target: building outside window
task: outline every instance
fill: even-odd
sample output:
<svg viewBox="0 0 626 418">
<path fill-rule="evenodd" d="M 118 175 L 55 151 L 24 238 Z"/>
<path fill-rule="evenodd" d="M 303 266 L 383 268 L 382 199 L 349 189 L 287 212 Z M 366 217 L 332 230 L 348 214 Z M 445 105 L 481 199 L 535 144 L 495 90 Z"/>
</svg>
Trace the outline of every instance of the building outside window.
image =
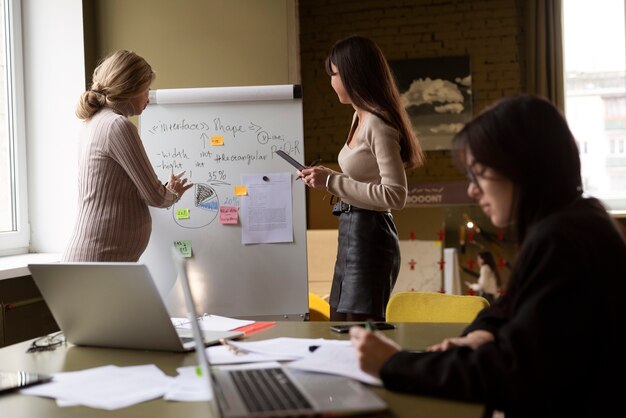
<svg viewBox="0 0 626 418">
<path fill-rule="evenodd" d="M 564 75 L 566 102 L 566 116 L 578 143 L 581 157 L 583 184 L 586 193 L 600 199 L 614 212 L 626 212 L 626 153 L 625 149 L 626 135 L 626 40 L 624 0 L 603 0 L 595 3 L 585 0 L 563 0 Z"/>
<path fill-rule="evenodd" d="M 26 183 L 23 87 L 23 79 L 21 54 L 20 0 L 0 0 L 0 255 L 27 252 L 29 236 L 26 201 Z"/>
</svg>

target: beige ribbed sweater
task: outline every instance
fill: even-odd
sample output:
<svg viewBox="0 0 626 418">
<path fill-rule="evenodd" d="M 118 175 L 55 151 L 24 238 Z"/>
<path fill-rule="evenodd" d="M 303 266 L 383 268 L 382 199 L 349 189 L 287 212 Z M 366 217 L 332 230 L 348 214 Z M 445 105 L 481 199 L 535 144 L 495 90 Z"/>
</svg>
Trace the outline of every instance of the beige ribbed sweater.
<svg viewBox="0 0 626 418">
<path fill-rule="evenodd" d="M 151 232 L 151 219 L 148 206 L 165 208 L 173 204 L 177 198 L 159 180 L 147 156 L 136 127 L 126 118 L 133 113 L 132 104 L 127 102 L 112 104 L 100 110 L 84 124 L 80 137 L 80 148 L 78 174 L 78 215 L 73 233 L 63 256 L 63 261 L 137 261 L 147 246 Z"/>
<path fill-rule="evenodd" d="M 347 142 L 338 155 L 338 161 L 343 173 L 333 172 L 328 180 L 328 190 L 343 201 L 360 208 L 379 211 L 383 211 L 391 209 L 402 209 L 405 205 L 407 197 L 407 178 L 400 152 L 399 131 L 387 124 L 374 114 L 363 112 L 362 120 L 358 120 L 355 114 L 350 135 L 356 130 L 357 123 L 361 125 L 358 129 L 358 133 L 353 137 L 349 147 Z"/>
</svg>

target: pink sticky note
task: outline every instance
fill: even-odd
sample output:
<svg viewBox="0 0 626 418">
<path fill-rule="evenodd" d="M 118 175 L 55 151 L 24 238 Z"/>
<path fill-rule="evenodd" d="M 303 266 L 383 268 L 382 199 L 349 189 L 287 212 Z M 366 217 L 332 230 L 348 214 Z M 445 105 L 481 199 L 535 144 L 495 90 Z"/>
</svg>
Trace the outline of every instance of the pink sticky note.
<svg viewBox="0 0 626 418">
<path fill-rule="evenodd" d="M 219 206 L 219 220 L 221 224 L 238 224 L 238 206 Z"/>
</svg>

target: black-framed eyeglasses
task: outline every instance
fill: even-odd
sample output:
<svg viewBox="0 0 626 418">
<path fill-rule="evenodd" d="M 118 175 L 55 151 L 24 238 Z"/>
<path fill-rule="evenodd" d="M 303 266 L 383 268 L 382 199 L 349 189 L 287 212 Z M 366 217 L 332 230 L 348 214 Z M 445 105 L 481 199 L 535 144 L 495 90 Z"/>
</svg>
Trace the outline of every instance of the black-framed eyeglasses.
<svg viewBox="0 0 626 418">
<path fill-rule="evenodd" d="M 478 179 L 475 173 L 470 169 L 469 168 L 466 172 L 466 177 L 469 183 L 478 186 Z"/>
<path fill-rule="evenodd" d="M 27 349 L 27 353 L 37 352 L 42 351 L 49 351 L 55 349 L 66 342 L 65 337 L 62 331 L 61 331 L 49 334 L 34 340 L 31 344 L 29 348 Z"/>
<path fill-rule="evenodd" d="M 466 177 L 469 183 L 473 185 L 479 189 L 481 189 L 478 178 L 484 173 L 484 168 L 478 175 L 474 170 L 477 163 L 475 162 L 474 162 L 468 166 L 466 170 Z"/>
</svg>

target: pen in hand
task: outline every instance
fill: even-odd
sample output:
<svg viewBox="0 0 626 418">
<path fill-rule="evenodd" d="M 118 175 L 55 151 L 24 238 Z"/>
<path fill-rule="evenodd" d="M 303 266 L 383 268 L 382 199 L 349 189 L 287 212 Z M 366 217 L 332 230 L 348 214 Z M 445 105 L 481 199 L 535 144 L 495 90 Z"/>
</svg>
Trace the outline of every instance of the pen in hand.
<svg viewBox="0 0 626 418">
<path fill-rule="evenodd" d="M 371 331 L 369 332 L 374 332 L 376 329 L 376 327 L 373 321 L 371 320 L 367 320 L 365 326 L 366 330 Z"/>
</svg>

